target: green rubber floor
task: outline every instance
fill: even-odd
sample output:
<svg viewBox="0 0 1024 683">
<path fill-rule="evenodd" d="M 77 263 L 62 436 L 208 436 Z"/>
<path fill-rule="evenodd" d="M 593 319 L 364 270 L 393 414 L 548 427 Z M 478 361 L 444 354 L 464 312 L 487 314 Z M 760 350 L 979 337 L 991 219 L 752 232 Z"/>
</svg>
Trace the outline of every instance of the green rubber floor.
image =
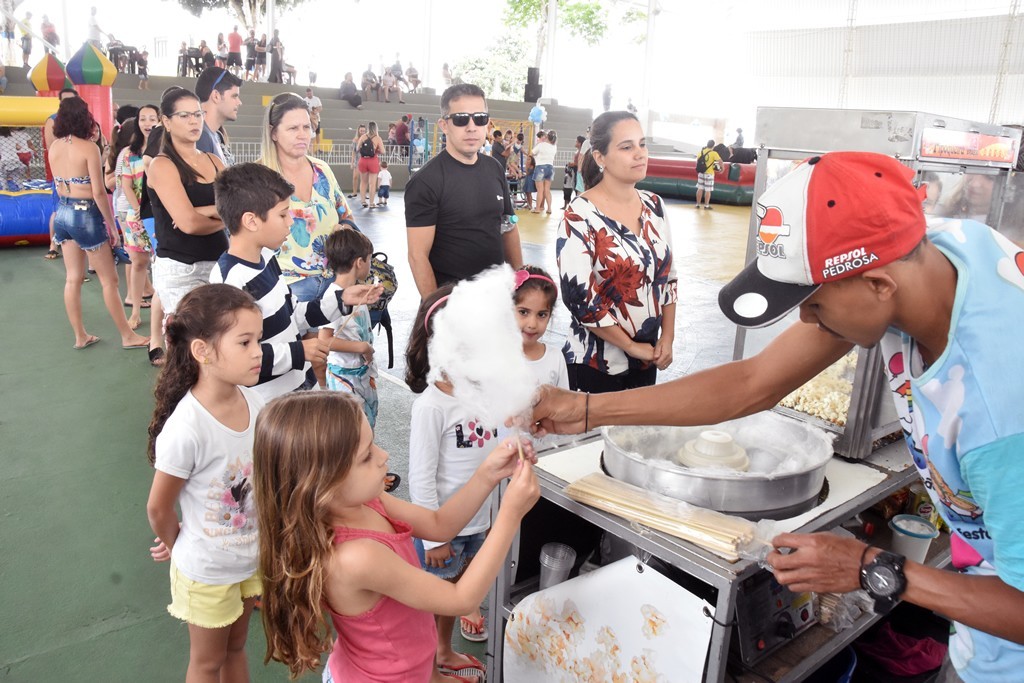
<svg viewBox="0 0 1024 683">
<path fill-rule="evenodd" d="M 0 249 L 0 350 L 0 668 L 0 681 L 15 683 L 68 680 L 94 682 L 183 681 L 187 660 L 187 627 L 167 614 L 168 591 L 167 564 L 154 564 L 147 553 L 153 537 L 144 510 L 153 473 L 145 458 L 146 431 L 152 412 L 152 389 L 156 374 L 143 350 L 121 350 L 117 331 L 103 307 L 98 277 L 82 286 L 83 313 L 87 330 L 103 341 L 78 352 L 63 307 L 63 262 L 43 260 L 44 248 Z M 391 470 L 407 475 L 408 414 L 413 396 L 402 385 L 382 379 L 378 442 L 391 452 Z M 287 681 L 287 669 L 275 663 L 264 666 L 265 642 L 261 622 L 254 616 L 247 645 L 252 681 Z M 456 648 L 484 658 L 484 645 L 466 643 L 456 634 Z M 319 675 L 309 674 L 300 680 L 315 681 Z"/>
</svg>

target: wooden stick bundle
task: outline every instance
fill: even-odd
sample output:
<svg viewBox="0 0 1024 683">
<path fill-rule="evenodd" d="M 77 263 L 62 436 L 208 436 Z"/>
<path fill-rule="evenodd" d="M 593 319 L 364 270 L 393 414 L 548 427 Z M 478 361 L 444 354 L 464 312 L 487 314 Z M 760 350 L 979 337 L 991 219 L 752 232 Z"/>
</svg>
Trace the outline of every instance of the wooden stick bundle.
<svg viewBox="0 0 1024 683">
<path fill-rule="evenodd" d="M 756 527 L 752 522 L 695 506 L 669 497 L 654 493 L 612 478 L 602 473 L 592 473 L 567 486 L 565 490 L 567 495 L 577 501 L 637 522 L 708 549 L 732 561 L 739 560 L 739 548 L 753 540 Z"/>
</svg>

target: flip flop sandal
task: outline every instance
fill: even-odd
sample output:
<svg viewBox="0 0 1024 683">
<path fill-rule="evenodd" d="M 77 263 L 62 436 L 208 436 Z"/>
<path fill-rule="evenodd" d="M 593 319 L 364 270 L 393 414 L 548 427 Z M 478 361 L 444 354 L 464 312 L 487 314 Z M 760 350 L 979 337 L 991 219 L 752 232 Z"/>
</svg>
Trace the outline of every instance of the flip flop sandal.
<svg viewBox="0 0 1024 683">
<path fill-rule="evenodd" d="M 472 642 L 486 642 L 488 638 L 485 619 L 482 614 L 479 621 L 475 622 L 467 617 L 463 616 L 459 617 L 461 635 L 466 640 Z M 477 632 L 467 629 L 467 626 L 474 628 Z M 465 657 L 471 657 L 471 655 L 466 654 Z"/>
<path fill-rule="evenodd" d="M 442 677 L 459 681 L 462 683 L 483 683 L 484 679 L 483 675 L 462 676 L 454 673 L 441 670 L 440 673 Z"/>
<path fill-rule="evenodd" d="M 98 337 L 94 336 L 90 336 L 83 345 L 73 345 L 74 350 L 81 350 L 86 348 L 95 344 L 102 340 Z"/>
<path fill-rule="evenodd" d="M 442 674 L 451 675 L 458 677 L 477 676 L 483 677 L 486 672 L 486 668 L 482 662 L 472 655 L 467 653 L 459 653 L 464 657 L 471 661 L 469 664 L 458 666 L 453 666 L 442 664 L 438 664 L 438 669 Z"/>
<path fill-rule="evenodd" d="M 386 484 L 385 488 L 385 492 L 389 493 L 393 491 L 398 488 L 402 480 L 401 476 L 395 473 L 388 472 L 385 476 L 391 478 L 390 482 Z"/>
<path fill-rule="evenodd" d="M 60 257 L 60 254 L 55 250 L 51 249 L 44 255 L 44 259 L 50 260 L 54 260 Z"/>
<path fill-rule="evenodd" d="M 150 364 L 155 367 L 161 367 L 164 365 L 165 355 L 164 348 L 159 347 L 149 349 L 148 353 Z"/>
<path fill-rule="evenodd" d="M 465 683 L 484 683 L 484 674 L 472 674 L 465 676 L 457 674 L 448 671 L 440 670 L 442 677 L 453 679 Z"/>
</svg>

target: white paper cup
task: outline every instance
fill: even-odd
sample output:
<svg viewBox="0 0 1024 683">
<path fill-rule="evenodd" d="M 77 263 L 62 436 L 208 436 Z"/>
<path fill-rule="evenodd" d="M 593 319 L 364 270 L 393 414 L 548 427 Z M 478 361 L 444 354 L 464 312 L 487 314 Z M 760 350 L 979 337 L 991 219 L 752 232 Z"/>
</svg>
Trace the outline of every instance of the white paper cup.
<svg viewBox="0 0 1024 683">
<path fill-rule="evenodd" d="M 577 552 L 571 547 L 561 543 L 548 543 L 542 547 L 540 555 L 540 589 L 542 590 L 566 580 L 575 562 Z"/>
<path fill-rule="evenodd" d="M 893 551 L 913 561 L 920 563 L 924 562 L 932 540 L 940 534 L 933 524 L 922 517 L 915 515 L 901 514 L 895 516 L 890 520 L 889 525 L 892 531 Z"/>
</svg>

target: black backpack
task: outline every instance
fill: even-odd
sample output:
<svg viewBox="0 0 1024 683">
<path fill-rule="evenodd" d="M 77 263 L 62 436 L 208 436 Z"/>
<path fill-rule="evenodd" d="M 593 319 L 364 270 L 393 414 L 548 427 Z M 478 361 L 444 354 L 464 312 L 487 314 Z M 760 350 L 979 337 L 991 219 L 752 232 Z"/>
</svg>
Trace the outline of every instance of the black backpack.
<svg viewBox="0 0 1024 683">
<path fill-rule="evenodd" d="M 386 334 L 388 346 L 388 368 L 392 368 L 394 364 L 394 344 L 392 322 L 387 307 L 397 290 L 397 280 L 393 266 L 389 264 L 387 255 L 382 252 L 376 252 L 372 254 L 370 275 L 363 283 L 372 285 L 375 278 L 383 285 L 384 290 L 379 300 L 368 307 L 372 326 L 381 326 Z"/>
<path fill-rule="evenodd" d="M 367 136 L 359 146 L 359 152 L 361 157 L 367 158 L 375 156 L 376 152 L 374 142 L 372 137 Z"/>
<path fill-rule="evenodd" d="M 698 157 L 696 163 L 696 172 L 700 174 L 701 173 L 707 173 L 708 171 L 707 155 L 709 154 L 711 150 L 705 150 Z"/>
</svg>

